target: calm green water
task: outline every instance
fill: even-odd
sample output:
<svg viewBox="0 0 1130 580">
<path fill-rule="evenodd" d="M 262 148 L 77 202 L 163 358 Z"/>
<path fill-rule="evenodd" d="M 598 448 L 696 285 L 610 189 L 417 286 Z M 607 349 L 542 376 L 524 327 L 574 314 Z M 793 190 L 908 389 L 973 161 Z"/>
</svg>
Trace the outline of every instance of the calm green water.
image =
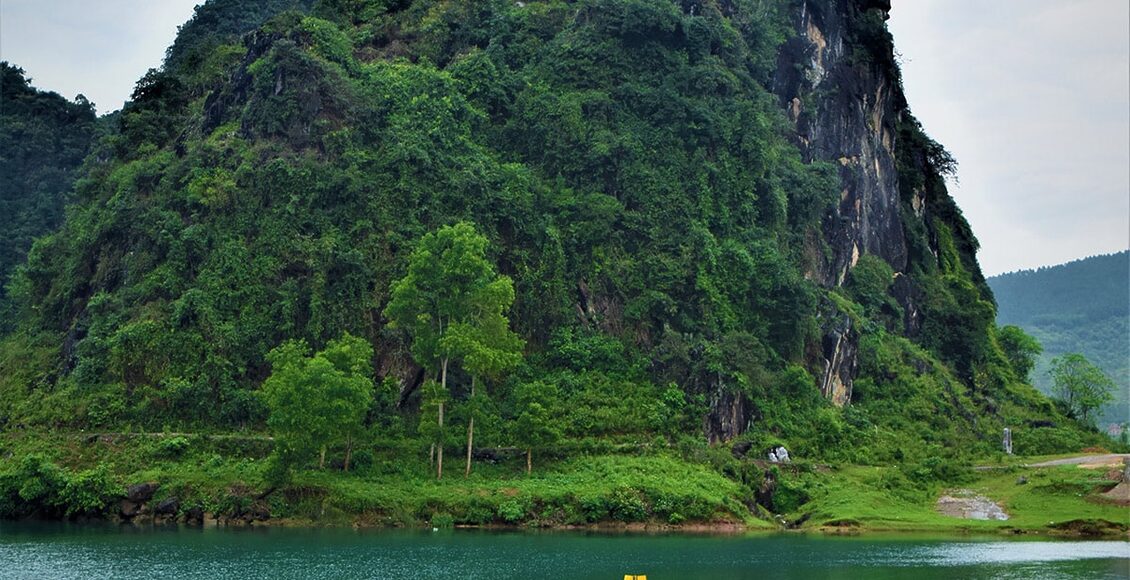
<svg viewBox="0 0 1130 580">
<path fill-rule="evenodd" d="M 647 574 L 649 580 L 759 578 L 911 578 L 915 580 L 973 578 L 1130 578 L 1130 542 L 1016 541 L 898 537 L 837 538 L 790 535 L 758 536 L 622 535 L 612 534 L 457 531 L 426 532 L 295 529 L 209 529 L 175 528 L 141 529 L 128 527 L 0 522 L 0 577 L 5 578 L 406 578 L 531 578 L 622 579 L 624 574 Z"/>
</svg>

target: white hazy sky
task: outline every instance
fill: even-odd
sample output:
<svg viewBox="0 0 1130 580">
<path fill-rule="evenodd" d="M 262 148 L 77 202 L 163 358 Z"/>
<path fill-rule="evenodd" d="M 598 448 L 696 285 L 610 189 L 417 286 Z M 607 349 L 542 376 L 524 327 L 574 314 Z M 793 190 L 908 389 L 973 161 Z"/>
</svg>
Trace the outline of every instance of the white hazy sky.
<svg viewBox="0 0 1130 580">
<path fill-rule="evenodd" d="M 136 82 L 147 70 L 161 65 L 166 49 L 172 42 L 179 26 L 191 18 L 195 6 L 205 0 L 0 0 L 0 58 L 24 69 L 37 88 L 56 92 L 69 99 L 81 93 L 95 104 L 100 115 L 120 109 L 131 93 Z"/>
<path fill-rule="evenodd" d="M 1130 1 L 1115 0 L 894 0 L 889 26 L 903 61 L 904 84 L 910 106 L 929 134 L 948 149 L 959 162 L 959 185 L 950 188 L 982 245 L 979 258 L 986 275 L 1062 262 L 1091 255 L 1130 248 Z"/>
<path fill-rule="evenodd" d="M 950 187 L 981 243 L 980 261 L 987 275 L 1060 262 L 1130 248 L 1130 2 L 1123 0 L 895 0 L 889 25 L 903 59 L 904 83 L 912 109 L 930 135 L 949 149 L 959 161 L 959 185 Z M 0 0 L 0 58 L 24 68 L 37 88 L 56 91 L 70 99 L 82 92 L 103 114 L 120 108 L 145 70 L 158 66 L 178 27 L 190 17 L 197 0 Z"/>
</svg>

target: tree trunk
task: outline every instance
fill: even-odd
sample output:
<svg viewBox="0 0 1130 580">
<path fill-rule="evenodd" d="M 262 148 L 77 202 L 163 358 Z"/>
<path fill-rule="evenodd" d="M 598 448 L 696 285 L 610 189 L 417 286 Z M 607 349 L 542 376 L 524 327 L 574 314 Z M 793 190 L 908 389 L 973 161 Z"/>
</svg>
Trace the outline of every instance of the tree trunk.
<svg viewBox="0 0 1130 580">
<path fill-rule="evenodd" d="M 435 447 L 434 441 L 429 445 L 429 469 L 432 469 L 434 467 Z M 427 385 L 427 376 L 425 370 L 425 374 L 422 378 L 421 385 Z M 423 410 L 423 406 L 421 406 L 421 411 Z"/>
<path fill-rule="evenodd" d="M 436 452 L 437 480 L 442 479 L 443 469 L 443 456 L 444 450 L 443 441 L 441 440 L 436 446 Z M 439 405 L 438 418 L 439 425 L 442 427 L 443 423 L 444 405 L 441 401 Z M 441 428 L 441 438 L 443 437 Z"/>
<path fill-rule="evenodd" d="M 442 398 L 438 407 L 438 425 L 440 428 L 440 440 L 437 449 L 437 480 L 442 479 L 443 467 L 443 442 L 444 404 Z M 441 381 L 442 391 L 445 395 L 447 392 L 446 384 L 448 360 L 446 357 L 442 359 L 441 374 Z"/>
<path fill-rule="evenodd" d="M 351 456 L 353 444 L 353 440 L 351 436 L 347 440 L 347 444 L 345 457 L 343 467 L 343 472 L 348 472 L 350 466 Z"/>
<path fill-rule="evenodd" d="M 530 475 L 532 471 L 532 459 L 531 448 L 528 447 L 526 453 L 526 459 L 527 475 Z"/>
<path fill-rule="evenodd" d="M 326 446 L 323 445 L 321 448 L 320 453 L 319 469 L 323 469 L 324 467 L 326 451 Z"/>
<path fill-rule="evenodd" d="M 466 456 L 465 479 L 471 473 L 473 441 L 474 420 L 473 401 L 472 403 L 472 412 L 469 418 L 467 435 Z M 470 395 L 472 400 L 475 394 L 476 377 L 472 374 L 472 379 Z"/>
</svg>

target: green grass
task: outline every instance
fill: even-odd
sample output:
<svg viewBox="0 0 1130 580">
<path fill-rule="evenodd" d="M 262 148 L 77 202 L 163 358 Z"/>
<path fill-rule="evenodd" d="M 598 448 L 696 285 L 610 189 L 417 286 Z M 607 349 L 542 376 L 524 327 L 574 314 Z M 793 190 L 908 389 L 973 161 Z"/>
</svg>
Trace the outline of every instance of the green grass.
<svg viewBox="0 0 1130 580">
<path fill-rule="evenodd" d="M 898 468 L 851 466 L 821 474 L 809 484 L 813 499 L 789 515 L 792 521 L 804 519 L 804 527 L 840 527 L 879 530 L 962 531 L 977 532 L 1036 531 L 1059 527 L 1071 521 L 1103 521 L 1130 526 L 1130 508 L 1117 506 L 1099 499 L 1096 494 L 1114 485 L 1115 481 L 1106 479 L 1104 470 L 1093 470 L 1070 466 L 1039 468 L 1012 467 L 1002 471 L 973 472 L 970 480 L 950 485 L 937 484 L 916 486 L 900 476 Z M 939 495 L 947 488 L 968 489 L 1000 504 L 1011 519 L 1005 520 L 967 520 L 945 516 L 935 511 L 935 503 Z M 1028 483 L 1018 483 L 1023 476 Z"/>
<path fill-rule="evenodd" d="M 835 525 L 873 529 L 903 529 L 926 530 L 953 528 L 953 524 L 932 511 L 932 491 L 916 490 L 894 467 L 850 466 L 834 469 L 827 473 L 817 474 L 808 486 L 813 498 L 788 516 L 791 521 L 803 520 L 806 527 Z"/>
<path fill-rule="evenodd" d="M 522 523 L 528 525 L 583 525 L 608 521 L 625 523 L 651 521 L 670 523 L 726 521 L 746 523 L 754 527 L 767 527 L 771 524 L 752 519 L 739 500 L 740 486 L 704 466 L 691 464 L 669 456 L 592 456 L 559 462 L 537 469 L 530 477 L 510 466 L 478 466 L 470 478 L 464 478 L 461 469 L 438 481 L 426 473 L 399 473 L 350 476 L 334 472 L 305 471 L 296 477 L 293 488 L 307 490 L 317 502 L 295 502 L 295 516 L 314 519 L 310 509 L 317 503 L 317 516 L 346 518 L 358 515 L 371 523 L 394 524 L 428 521 L 436 514 L 451 515 L 455 524 Z"/>
<path fill-rule="evenodd" d="M 1095 492 L 1107 489 L 1115 484 L 1115 480 L 1106 479 L 1106 469 L 1086 469 L 1075 466 L 1057 466 L 1058 467 L 1022 469 L 1012 473 L 987 475 L 970 488 L 982 493 L 1001 504 L 1011 517 L 1005 524 L 1022 529 L 1034 529 L 1076 520 L 1104 520 L 1124 525 L 1130 525 L 1130 508 L 1101 501 L 1095 497 Z M 1026 485 L 1017 483 L 1021 475 L 1027 479 Z"/>
<path fill-rule="evenodd" d="M 298 468 L 289 484 L 259 499 L 265 491 L 270 443 L 261 436 L 189 436 L 142 434 L 104 436 L 14 432 L 0 435 L 0 453 L 12 459 L 0 464 L 0 477 L 14 469 L 23 455 L 39 454 L 73 474 L 104 464 L 118 486 L 154 480 L 162 485 L 155 498 L 179 497 L 184 509 L 198 505 L 217 515 L 234 515 L 256 506 L 268 509 L 274 523 L 389 526 L 512 525 L 540 527 L 608 525 L 741 524 L 753 529 L 775 529 L 778 524 L 750 515 L 750 489 L 720 473 L 719 466 L 686 460 L 668 450 L 648 451 L 634 447 L 618 453 L 579 454 L 565 460 L 535 457 L 533 474 L 526 475 L 523 457 L 495 463 L 475 462 L 473 473 L 465 479 L 461 457 L 449 457 L 444 479 L 436 482 L 425 451 L 414 445 L 386 446 L 358 451 L 356 470 Z M 1098 528 L 1108 532 L 1130 524 L 1130 509 L 1097 500 L 1097 493 L 1115 484 L 1104 471 L 1074 467 L 1026 468 L 1021 465 L 1051 458 L 1004 458 L 997 469 L 983 471 L 961 470 L 950 483 L 926 481 L 917 466 L 854 466 L 825 467 L 803 462 L 770 470 L 778 481 L 774 501 L 788 520 L 804 529 L 834 529 L 948 532 L 1032 532 L 1079 527 L 1068 522 L 1098 522 Z M 1011 517 L 1005 521 L 964 520 L 941 515 L 934 510 L 937 497 L 947 488 L 965 488 L 999 503 Z"/>
<path fill-rule="evenodd" d="M 264 503 L 276 520 L 316 524 L 421 525 L 436 521 L 461 525 L 508 525 L 551 526 L 617 523 L 625 524 L 740 523 L 753 528 L 771 528 L 775 525 L 753 518 L 742 501 L 743 487 L 708 467 L 664 453 L 645 455 L 590 455 L 559 461 L 537 460 L 532 475 L 525 474 L 523 458 L 497 464 L 477 462 L 470 477 L 464 478 L 461 457 L 449 458 L 444 480 L 436 481 L 424 453 L 399 448 L 373 452 L 367 465 L 348 473 L 335 469 L 296 469 L 291 483 L 259 500 L 266 488 L 268 446 L 261 437 L 224 437 L 192 436 L 176 442 L 177 436 L 127 435 L 104 437 L 37 433 L 33 435 L 16 433 L 0 438 L 0 449 L 16 456 L 38 453 L 71 472 L 105 464 L 121 487 L 137 482 L 156 481 L 162 485 L 154 499 L 176 496 L 185 508 L 196 504 L 211 512 L 225 513 Z"/>
</svg>

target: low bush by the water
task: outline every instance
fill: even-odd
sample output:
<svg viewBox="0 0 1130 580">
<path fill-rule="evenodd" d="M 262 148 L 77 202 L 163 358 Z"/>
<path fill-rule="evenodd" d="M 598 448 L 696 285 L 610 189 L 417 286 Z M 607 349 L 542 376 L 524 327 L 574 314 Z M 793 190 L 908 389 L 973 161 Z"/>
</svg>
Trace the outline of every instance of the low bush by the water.
<svg viewBox="0 0 1130 580">
<path fill-rule="evenodd" d="M 13 470 L 0 474 L 0 516 L 9 518 L 36 515 L 47 517 L 67 517 L 79 515 L 101 515 L 112 502 L 121 497 L 122 488 L 113 481 L 105 464 L 79 472 L 73 472 L 58 466 L 37 453 L 22 458 Z"/>
</svg>

